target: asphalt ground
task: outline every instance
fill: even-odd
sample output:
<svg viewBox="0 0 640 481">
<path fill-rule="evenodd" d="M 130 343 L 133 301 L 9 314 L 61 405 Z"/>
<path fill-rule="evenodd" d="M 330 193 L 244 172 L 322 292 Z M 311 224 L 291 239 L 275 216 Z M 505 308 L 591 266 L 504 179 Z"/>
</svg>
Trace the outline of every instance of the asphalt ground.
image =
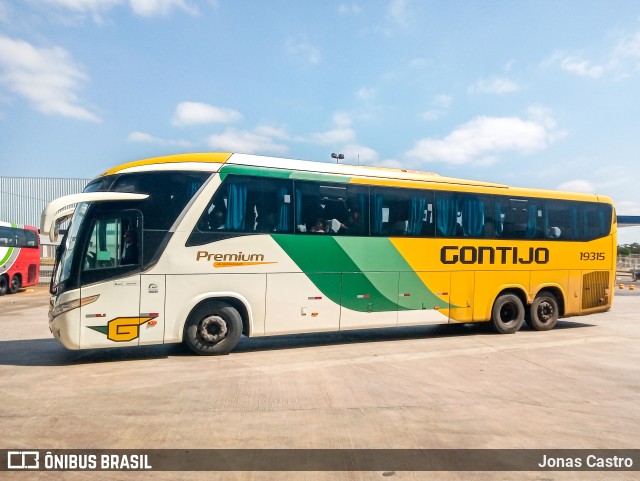
<svg viewBox="0 0 640 481">
<path fill-rule="evenodd" d="M 227 357 L 199 357 L 176 345 L 82 351 L 68 351 L 51 338 L 47 323 L 48 295 L 43 287 L 0 297 L 0 449 L 216 449 L 220 448 L 395 449 L 619 449 L 640 448 L 640 289 L 631 292 L 624 281 L 625 289 L 616 289 L 613 309 L 609 312 L 560 321 L 555 330 L 538 333 L 525 328 L 513 335 L 498 335 L 481 325 L 450 325 L 246 339 Z M 438 472 L 385 469 L 373 471 L 264 472 L 260 471 L 198 472 L 0 472 L 1 480 L 205 480 L 403 480 L 407 479 L 504 480 L 637 480 L 640 473 L 591 471 L 471 472 Z"/>
</svg>

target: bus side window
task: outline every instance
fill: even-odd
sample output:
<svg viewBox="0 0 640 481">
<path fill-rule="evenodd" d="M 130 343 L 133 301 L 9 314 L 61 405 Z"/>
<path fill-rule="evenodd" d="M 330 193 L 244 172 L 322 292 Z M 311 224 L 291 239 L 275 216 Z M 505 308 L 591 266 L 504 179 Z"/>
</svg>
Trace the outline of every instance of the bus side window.
<svg viewBox="0 0 640 481">
<path fill-rule="evenodd" d="M 612 212 L 611 206 L 607 204 L 586 203 L 582 205 L 582 218 L 583 240 L 593 240 L 608 235 L 610 231 Z"/>
<path fill-rule="evenodd" d="M 551 239 L 574 240 L 579 238 L 579 226 L 578 203 L 567 201 L 546 201 L 546 213 L 545 224 L 547 228 L 547 238 Z"/>
<path fill-rule="evenodd" d="M 228 175 L 224 182 L 220 185 L 202 214 L 196 225 L 196 231 L 200 233 L 233 232 L 292 232 L 293 201 L 291 181 L 284 179 L 273 179 L 249 176 Z"/>
</svg>

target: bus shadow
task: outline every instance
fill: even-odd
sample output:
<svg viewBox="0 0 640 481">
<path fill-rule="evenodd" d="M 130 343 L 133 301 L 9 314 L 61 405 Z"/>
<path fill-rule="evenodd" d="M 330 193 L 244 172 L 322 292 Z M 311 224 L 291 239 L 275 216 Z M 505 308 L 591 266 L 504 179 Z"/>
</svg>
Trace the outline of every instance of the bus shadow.
<svg viewBox="0 0 640 481">
<path fill-rule="evenodd" d="M 0 341 L 0 365 L 25 366 L 29 367 L 46 366 L 66 366 L 123 361 L 157 359 L 163 359 L 171 357 L 191 355 L 189 350 L 182 345 L 176 344 L 102 349 L 93 349 L 77 351 L 67 350 L 56 341 L 52 339 L 39 339 Z"/>
<path fill-rule="evenodd" d="M 452 337 L 488 335 L 498 335 L 489 323 L 470 323 L 466 324 L 449 324 L 425 326 L 373 329 L 319 333 L 287 335 L 249 339 L 244 337 L 232 353 L 243 353 L 311 347 L 366 343 L 445 338 Z M 595 327 L 591 324 L 560 321 L 554 329 L 568 329 L 590 327 Z M 535 332 L 524 325 L 521 330 Z"/>
<path fill-rule="evenodd" d="M 469 324 L 450 324 L 425 326 L 373 329 L 303 334 L 284 335 L 249 339 L 244 337 L 230 355 L 245 353 L 313 347 L 398 341 L 484 335 L 498 335 L 488 323 L 471 323 Z M 125 361 L 164 359 L 172 357 L 195 356 L 188 348 L 181 344 L 174 344 L 82 350 L 78 351 L 68 350 L 52 339 L 36 339 L 0 341 L 0 365 L 29 366 L 67 366 Z M 554 329 L 558 330 L 593 327 L 594 324 L 560 321 Z M 532 331 L 525 325 L 521 331 Z"/>
</svg>

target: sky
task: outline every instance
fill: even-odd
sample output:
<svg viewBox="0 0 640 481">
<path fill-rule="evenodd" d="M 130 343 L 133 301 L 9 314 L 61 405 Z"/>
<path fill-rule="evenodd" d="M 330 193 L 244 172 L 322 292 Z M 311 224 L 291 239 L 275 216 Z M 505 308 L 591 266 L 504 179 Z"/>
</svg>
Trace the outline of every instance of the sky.
<svg viewBox="0 0 640 481">
<path fill-rule="evenodd" d="M 407 0 L 306 1 L 287 0 L 0 0 L 0 175 L 91 178 L 110 167 L 136 159 L 185 152 L 227 151 L 331 162 L 331 153 L 343 153 L 346 163 L 424 170 L 444 175 L 528 187 L 596 193 L 612 196 L 620 215 L 640 215 L 639 182 L 640 148 L 640 3 L 635 0 L 521 0 L 517 1 Z M 622 229 L 618 243 L 640 242 L 640 228 Z"/>
</svg>

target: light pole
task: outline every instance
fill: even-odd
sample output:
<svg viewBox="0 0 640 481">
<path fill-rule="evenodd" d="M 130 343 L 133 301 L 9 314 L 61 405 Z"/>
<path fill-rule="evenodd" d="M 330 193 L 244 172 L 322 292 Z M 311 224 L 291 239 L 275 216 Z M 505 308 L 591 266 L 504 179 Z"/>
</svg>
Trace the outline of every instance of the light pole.
<svg viewBox="0 0 640 481">
<path fill-rule="evenodd" d="M 336 159 L 336 163 L 339 163 L 339 160 L 343 160 L 345 155 L 341 154 L 332 153 L 331 156 L 332 158 Z"/>
</svg>

